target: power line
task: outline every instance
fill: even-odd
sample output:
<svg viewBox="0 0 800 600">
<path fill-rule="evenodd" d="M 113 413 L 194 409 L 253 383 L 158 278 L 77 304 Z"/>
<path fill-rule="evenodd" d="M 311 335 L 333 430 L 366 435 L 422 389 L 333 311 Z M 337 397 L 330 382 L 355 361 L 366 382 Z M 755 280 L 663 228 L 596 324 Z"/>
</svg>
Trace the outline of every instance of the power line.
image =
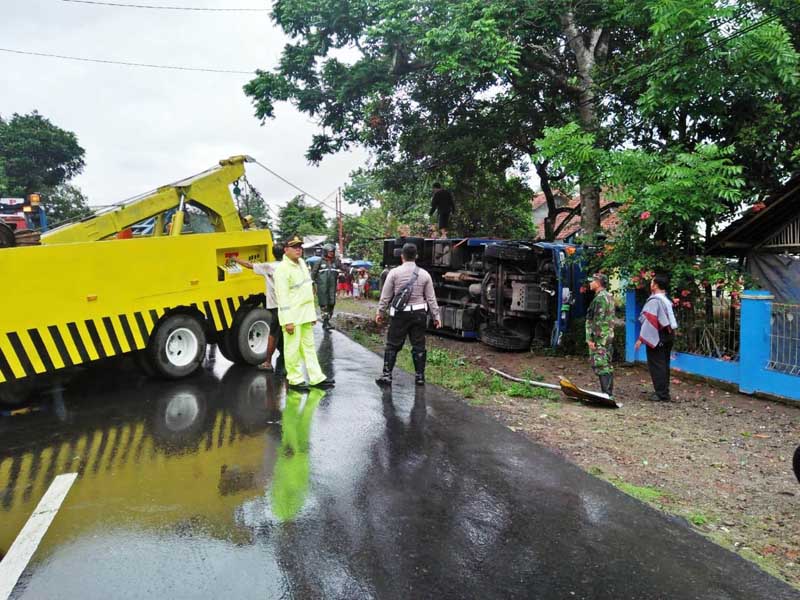
<svg viewBox="0 0 800 600">
<path fill-rule="evenodd" d="M 135 4 L 109 2 L 105 2 L 90 0 L 60 0 L 63 2 L 110 7 L 118 7 L 140 9 L 184 11 L 219 12 L 269 12 L 269 9 L 263 8 L 229 8 L 197 7 L 164 6 Z"/>
<path fill-rule="evenodd" d="M 180 71 L 212 73 L 247 75 L 255 75 L 255 71 L 251 71 L 197 67 L 192 67 L 154 64 L 112 60 L 89 58 L 39 52 L 25 51 L 16 49 L 4 48 L 0 48 L 0 52 L 32 56 L 52 58 L 82 62 L 117 65 L 135 67 Z"/>
</svg>

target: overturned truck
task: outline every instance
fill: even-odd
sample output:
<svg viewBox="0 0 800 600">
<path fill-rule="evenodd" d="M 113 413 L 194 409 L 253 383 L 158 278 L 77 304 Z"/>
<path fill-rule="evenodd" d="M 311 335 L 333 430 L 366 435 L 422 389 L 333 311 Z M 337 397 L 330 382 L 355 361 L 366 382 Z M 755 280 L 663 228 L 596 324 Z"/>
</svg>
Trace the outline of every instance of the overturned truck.
<svg viewBox="0 0 800 600">
<path fill-rule="evenodd" d="M 400 251 L 404 243 L 416 243 L 419 253 L 418 264 L 430 272 L 442 314 L 442 332 L 457 337 L 478 339 L 492 347 L 508 350 L 526 350 L 532 347 L 557 347 L 572 318 L 583 316 L 585 309 L 584 295 L 579 291 L 585 279 L 580 260 L 581 250 L 575 245 L 560 243 L 510 241 L 480 238 L 446 239 L 409 238 L 384 239 L 383 262 L 387 269 L 400 264 Z"/>
</svg>

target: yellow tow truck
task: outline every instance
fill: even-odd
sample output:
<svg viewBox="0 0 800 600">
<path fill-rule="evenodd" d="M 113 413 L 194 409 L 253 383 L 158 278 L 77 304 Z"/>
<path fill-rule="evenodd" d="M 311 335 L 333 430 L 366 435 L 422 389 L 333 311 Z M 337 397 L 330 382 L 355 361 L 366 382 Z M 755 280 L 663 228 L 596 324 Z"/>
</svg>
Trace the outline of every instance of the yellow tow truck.
<svg viewBox="0 0 800 600">
<path fill-rule="evenodd" d="M 203 362 L 207 344 L 216 343 L 225 357 L 237 363 L 258 364 L 265 359 L 272 316 L 263 307 L 264 279 L 231 263 L 235 255 L 253 262 L 272 260 L 272 237 L 268 230 L 246 230 L 230 191 L 245 175 L 244 163 L 254 161 L 250 157 L 238 156 L 219 161 L 218 165 L 199 174 L 165 186 L 99 212 L 83 220 L 54 229 L 42 235 L 41 245 L 0 249 L 0 280 L 3 290 L 0 299 L 0 402 L 13 404 L 22 401 L 33 383 L 46 374 L 133 352 L 147 373 L 174 379 L 189 375 Z M 154 223 L 148 235 L 132 235 L 136 225 L 149 220 Z"/>
</svg>

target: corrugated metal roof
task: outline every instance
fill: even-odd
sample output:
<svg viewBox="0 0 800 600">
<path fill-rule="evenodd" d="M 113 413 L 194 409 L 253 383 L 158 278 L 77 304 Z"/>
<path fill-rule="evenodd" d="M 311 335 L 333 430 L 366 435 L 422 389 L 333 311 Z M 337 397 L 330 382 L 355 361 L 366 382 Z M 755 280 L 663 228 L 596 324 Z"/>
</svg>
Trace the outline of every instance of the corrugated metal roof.
<svg viewBox="0 0 800 600">
<path fill-rule="evenodd" d="M 800 173 L 796 173 L 783 188 L 768 198 L 762 203 L 749 208 L 745 214 L 711 239 L 707 249 L 708 253 L 719 255 L 742 255 L 773 237 L 800 215 Z M 800 251 L 800 247 L 793 250 Z"/>
</svg>

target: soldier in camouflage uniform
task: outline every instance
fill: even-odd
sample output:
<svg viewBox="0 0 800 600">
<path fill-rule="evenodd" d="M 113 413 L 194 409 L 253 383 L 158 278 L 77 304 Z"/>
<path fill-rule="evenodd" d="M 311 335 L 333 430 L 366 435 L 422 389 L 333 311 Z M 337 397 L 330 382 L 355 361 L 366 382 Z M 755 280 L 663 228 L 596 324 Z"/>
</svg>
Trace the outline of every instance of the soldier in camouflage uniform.
<svg viewBox="0 0 800 600">
<path fill-rule="evenodd" d="M 339 273 L 341 272 L 339 263 L 335 257 L 335 247 L 329 243 L 324 246 L 325 253 L 324 257 L 313 266 L 311 273 L 311 277 L 316 287 L 316 293 L 322 316 L 323 325 L 323 329 L 327 330 L 334 329 L 329 320 L 332 318 L 335 307 Z"/>
<path fill-rule="evenodd" d="M 608 282 L 606 275 L 597 272 L 591 280 L 590 287 L 595 296 L 588 309 L 586 320 L 586 337 L 590 358 L 594 372 L 599 378 L 602 391 L 612 397 L 613 392 L 613 377 L 612 354 L 613 349 L 615 306 L 613 296 L 606 290 Z"/>
</svg>

